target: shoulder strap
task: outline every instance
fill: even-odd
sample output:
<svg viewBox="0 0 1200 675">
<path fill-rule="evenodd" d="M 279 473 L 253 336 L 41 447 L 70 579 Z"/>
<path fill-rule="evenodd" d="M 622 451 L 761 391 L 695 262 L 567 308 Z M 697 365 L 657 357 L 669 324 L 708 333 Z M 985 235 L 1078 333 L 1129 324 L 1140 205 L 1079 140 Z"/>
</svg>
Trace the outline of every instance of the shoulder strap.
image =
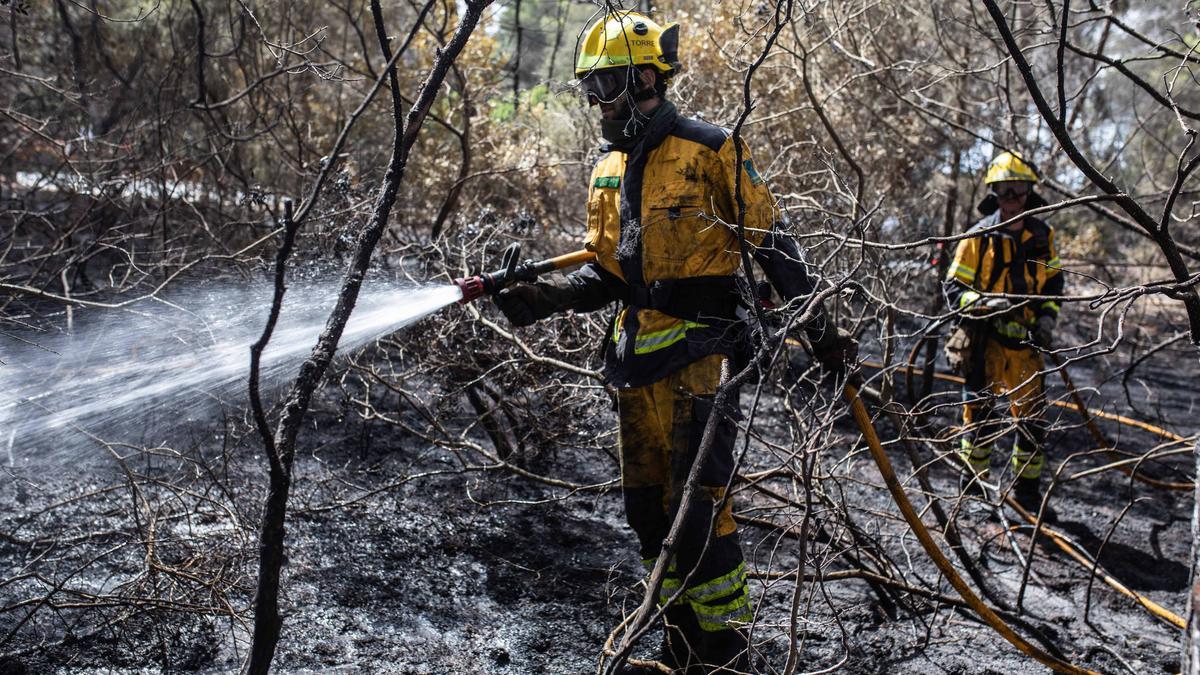
<svg viewBox="0 0 1200 675">
<path fill-rule="evenodd" d="M 990 277 L 983 292 L 992 292 L 1004 271 L 1006 263 L 1003 241 L 1001 240 L 997 242 L 996 251 L 998 255 L 998 261 L 996 254 L 993 257 Z M 984 240 L 990 242 L 993 235 L 989 234 Z"/>
<path fill-rule="evenodd" d="M 1030 234 L 1028 242 L 1021 242 L 1022 250 L 1025 260 L 1025 265 L 1029 278 L 1037 279 L 1037 268 L 1045 263 L 1051 256 L 1050 247 L 1050 226 L 1037 218 L 1027 218 L 1025 227 Z"/>
<path fill-rule="evenodd" d="M 980 236 L 980 240 L 978 258 L 975 268 L 976 272 L 976 281 L 982 284 L 983 282 L 978 275 L 982 274 L 982 265 L 988 248 L 991 242 L 991 233 Z M 993 264 L 992 271 L 992 277 L 987 283 L 987 285 L 979 289 L 983 292 L 989 292 L 991 287 L 995 282 L 995 275 L 996 265 Z"/>
</svg>

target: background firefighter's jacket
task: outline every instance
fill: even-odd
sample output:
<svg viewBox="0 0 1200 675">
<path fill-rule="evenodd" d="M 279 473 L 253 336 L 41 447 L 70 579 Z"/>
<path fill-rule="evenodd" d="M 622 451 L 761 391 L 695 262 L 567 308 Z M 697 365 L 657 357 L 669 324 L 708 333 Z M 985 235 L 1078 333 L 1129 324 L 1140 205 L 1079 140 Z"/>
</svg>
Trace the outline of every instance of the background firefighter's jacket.
<svg viewBox="0 0 1200 675">
<path fill-rule="evenodd" d="M 1035 217 L 1025 217 L 1023 229 L 1016 233 L 1003 230 L 983 233 L 960 241 L 943 285 L 950 308 L 965 310 L 978 301 L 984 293 L 1049 296 L 1053 298 L 1031 300 L 1009 313 L 988 319 L 986 337 L 1012 349 L 1028 348 L 1028 334 L 1039 316 L 1057 317 L 1064 285 L 1061 264 L 1054 245 L 1054 229 Z M 1001 223 L 1000 216 L 997 211 L 977 223 L 969 232 L 984 231 Z"/>
<path fill-rule="evenodd" d="M 648 385 L 705 356 L 720 353 L 740 360 L 747 349 L 743 309 L 735 278 L 741 266 L 734 184 L 740 172 L 740 190 L 745 206 L 746 239 L 754 247 L 753 256 L 784 300 L 811 294 L 814 290 L 795 240 L 776 229 L 777 215 L 774 199 L 743 144 L 738 172 L 735 144 L 728 131 L 710 124 L 678 116 L 669 102 L 664 102 L 639 143 L 626 153 L 608 148 L 593 170 L 589 186 L 586 248 L 595 252 L 598 259 L 566 277 L 577 293 L 569 308 L 589 312 L 619 300 L 624 304 L 610 328 L 605 347 L 605 376 L 618 388 Z M 833 327 L 822 312 L 806 329 L 814 342 L 820 342 Z"/>
</svg>

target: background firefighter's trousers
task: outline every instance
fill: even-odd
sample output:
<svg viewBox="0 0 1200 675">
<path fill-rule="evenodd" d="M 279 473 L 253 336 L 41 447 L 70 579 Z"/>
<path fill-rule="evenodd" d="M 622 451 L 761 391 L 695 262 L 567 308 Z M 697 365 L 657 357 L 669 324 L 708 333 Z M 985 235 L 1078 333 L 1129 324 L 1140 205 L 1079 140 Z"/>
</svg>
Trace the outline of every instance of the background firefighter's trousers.
<svg viewBox="0 0 1200 675">
<path fill-rule="evenodd" d="M 710 355 L 648 386 L 618 390 L 622 482 L 627 520 L 639 538 L 642 562 L 652 570 L 680 503 L 683 489 L 700 444 L 706 422 L 713 413 L 713 397 L 720 381 L 723 355 Z M 733 633 L 733 627 L 752 618 L 744 566 L 730 499 L 725 501 L 718 514 L 713 510 L 721 502 L 733 469 L 733 455 L 736 433 L 737 397 L 732 395 L 717 424 L 715 441 L 709 451 L 681 533 L 677 552 L 662 586 L 660 605 L 683 589 L 673 606 L 691 607 L 705 642 L 716 642 Z"/>
<path fill-rule="evenodd" d="M 963 388 L 961 455 L 977 475 L 986 475 L 990 457 L 994 447 L 1015 426 L 1017 431 L 1013 444 L 1012 463 L 1015 474 L 1026 479 L 1039 479 L 1044 464 L 1045 412 L 1044 378 L 1040 373 L 1043 363 L 1041 353 L 1029 347 L 1006 347 L 995 340 L 984 338 L 981 368 L 975 368 Z M 1012 420 L 997 414 L 992 400 L 993 396 L 1008 396 Z"/>
</svg>

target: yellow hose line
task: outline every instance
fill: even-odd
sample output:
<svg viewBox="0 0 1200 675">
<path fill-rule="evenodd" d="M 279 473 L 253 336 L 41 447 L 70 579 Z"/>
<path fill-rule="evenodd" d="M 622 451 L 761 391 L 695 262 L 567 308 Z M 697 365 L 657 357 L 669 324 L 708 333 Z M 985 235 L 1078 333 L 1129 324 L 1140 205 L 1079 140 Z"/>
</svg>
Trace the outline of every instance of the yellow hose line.
<svg viewBox="0 0 1200 675">
<path fill-rule="evenodd" d="M 1050 358 L 1057 367 L 1076 409 L 1083 417 L 1087 428 L 1099 447 L 1106 448 L 1109 456 L 1118 460 L 1122 459 L 1110 449 L 1114 445 L 1103 433 L 1095 423 L 1091 412 L 1085 406 L 1081 396 L 1075 387 L 1061 359 L 1056 354 L 1049 354 Z M 1159 480 L 1134 472 L 1133 468 L 1123 465 L 1117 467 L 1124 473 L 1153 486 L 1170 490 L 1189 491 L 1195 487 L 1192 483 Z M 1127 424 L 1148 430 L 1168 438 L 1174 436 L 1175 441 L 1184 441 L 1183 437 L 1174 435 L 1166 436 L 1169 432 L 1135 420 L 1130 420 Z"/>
<path fill-rule="evenodd" d="M 1085 417 L 1108 419 L 1122 425 L 1140 429 L 1169 440 L 1181 443 L 1190 443 L 1192 439 L 1142 421 L 1111 413 L 1087 408 L 1080 402 L 1052 401 L 1053 405 L 1078 412 Z M 1192 489 L 1189 483 L 1187 489 Z"/>
<path fill-rule="evenodd" d="M 1080 413 L 1097 444 L 1113 459 L 1124 459 L 1111 450 L 1112 444 L 1094 422 L 1094 418 L 1108 419 L 1122 425 L 1137 428 L 1167 439 L 1178 442 L 1190 442 L 1190 439 L 1142 421 L 1103 411 L 1093 410 L 1086 407 L 1064 368 L 1060 367 L 1059 371 L 1074 402 L 1060 401 L 1050 401 L 1051 405 Z M 1159 480 L 1134 471 L 1131 467 L 1123 465 L 1115 467 L 1125 474 L 1154 487 L 1178 491 L 1190 491 L 1195 487 L 1192 483 Z M 964 378 L 935 371 L 934 377 L 939 380 L 963 384 Z M 861 365 L 881 370 L 884 364 L 865 360 Z M 910 367 L 902 367 L 912 375 L 924 375 L 924 369 Z M 1057 365 L 1062 365 L 1055 356 L 1051 355 Z"/>
<path fill-rule="evenodd" d="M 1003 637 L 1022 652 L 1057 672 L 1077 674 L 1087 674 L 1093 672 L 1061 660 L 1029 643 L 1019 635 L 973 592 L 939 548 L 910 502 L 880 442 L 868 413 L 855 386 L 847 383 L 844 389 L 844 395 L 889 491 L 909 526 L 931 559 L 967 604 L 987 623 Z"/>
<path fill-rule="evenodd" d="M 1190 442 L 1191 438 L 1182 436 L 1142 421 L 1103 411 L 1088 409 L 1080 403 L 1075 403 L 1060 401 L 1050 401 L 1054 406 L 1076 411 L 1093 417 L 1110 420 L 1123 425 L 1141 429 L 1166 439 L 1178 442 Z M 964 385 L 964 378 L 946 373 L 934 372 L 934 378 L 940 380 Z M 897 369 L 907 371 L 913 375 L 924 375 L 924 369 L 912 367 L 901 367 Z M 875 369 L 884 369 L 883 364 L 873 361 L 862 361 L 863 366 Z M 1191 489 L 1190 483 L 1188 489 Z"/>
<path fill-rule="evenodd" d="M 1110 575 L 1099 565 L 1098 560 L 1094 563 L 1078 551 L 1077 547 L 1059 533 L 1042 524 L 1039 529 L 1064 552 L 1090 571 L 1094 569 L 1095 573 L 1108 585 L 1120 593 L 1134 600 L 1158 618 L 1182 630 L 1186 625 L 1185 619 L 1132 590 Z M 1006 495 L 1005 501 L 1027 521 L 1032 525 L 1036 525 L 1036 518 L 1017 503 L 1011 495 Z"/>
</svg>

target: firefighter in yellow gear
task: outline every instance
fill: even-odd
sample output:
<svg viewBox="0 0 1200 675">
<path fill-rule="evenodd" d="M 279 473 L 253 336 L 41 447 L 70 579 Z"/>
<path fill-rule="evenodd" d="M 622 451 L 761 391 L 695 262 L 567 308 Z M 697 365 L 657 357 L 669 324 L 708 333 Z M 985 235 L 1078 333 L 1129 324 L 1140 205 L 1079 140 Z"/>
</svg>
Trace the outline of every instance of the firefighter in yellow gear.
<svg viewBox="0 0 1200 675">
<path fill-rule="evenodd" d="M 980 234 L 960 241 L 943 284 L 951 309 L 960 310 L 973 336 L 963 393 L 961 457 L 976 477 L 987 479 L 992 450 L 1011 427 L 995 413 L 994 398 L 1006 395 L 1016 431 L 1010 460 L 1016 477 L 1014 496 L 1026 507 L 1035 511 L 1041 502 L 1040 479 L 1045 462 L 1045 399 L 1041 350 L 1050 349 L 1064 285 L 1061 262 L 1056 252 L 1053 228 L 1035 216 L 1020 216 L 1028 210 L 1046 204 L 1033 189 L 1039 180 L 1036 171 L 1016 153 L 1003 152 L 991 162 L 984 181 L 991 191 L 979 208 L 986 216 L 970 230 Z M 1043 297 L 1032 299 L 1010 298 L 1006 295 Z M 1003 222 L 1013 220 L 1009 225 L 996 229 Z"/>
<path fill-rule="evenodd" d="M 602 153 L 588 182 L 586 247 L 596 253 L 596 261 L 558 279 L 512 286 L 495 297 L 496 303 L 514 325 L 527 325 L 561 310 L 592 311 L 620 302 L 604 343 L 605 377 L 617 390 L 622 484 L 627 520 L 639 539 L 643 563 L 652 570 L 679 509 L 687 477 L 697 458 L 707 421 L 716 414 L 716 435 L 701 463 L 699 487 L 684 516 L 684 525 L 660 595 L 668 625 L 662 660 L 675 668 L 747 665 L 746 634 L 738 629 L 753 618 L 743 557 L 727 494 L 733 475 L 738 412 L 735 395 L 725 409 L 715 410 L 714 397 L 724 373 L 748 361 L 750 340 L 744 294 L 739 291 L 740 252 L 744 244 L 784 300 L 810 297 L 814 290 L 796 241 L 779 227 L 781 215 L 745 144 L 737 145 L 728 130 L 680 115 L 665 95 L 668 81 L 678 68 L 678 25 L 662 25 L 637 12 L 619 10 L 602 17 L 584 35 L 575 70 L 589 105 L 601 111 Z M 816 355 L 828 371 L 843 372 L 853 343 L 822 313 L 805 328 Z M 744 205 L 745 242 L 736 233 L 739 194 Z"/>
</svg>

